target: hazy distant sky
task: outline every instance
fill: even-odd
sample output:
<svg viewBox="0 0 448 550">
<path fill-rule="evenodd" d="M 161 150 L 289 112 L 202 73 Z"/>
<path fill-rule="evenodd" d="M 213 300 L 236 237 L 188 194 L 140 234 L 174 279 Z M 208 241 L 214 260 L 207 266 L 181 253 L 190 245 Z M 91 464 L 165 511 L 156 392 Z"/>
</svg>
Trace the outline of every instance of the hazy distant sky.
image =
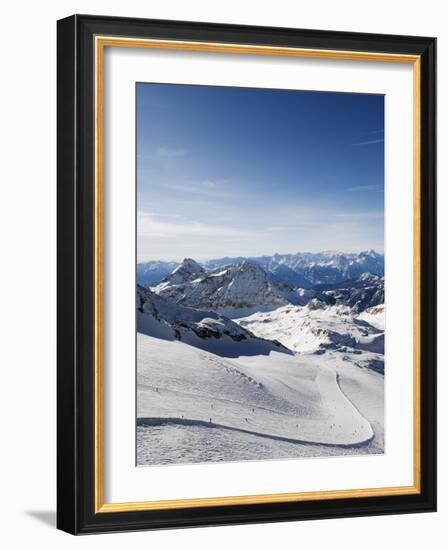
<svg viewBox="0 0 448 550">
<path fill-rule="evenodd" d="M 384 96 L 374 95 L 141 83 L 137 85 L 137 260 L 194 258 L 198 260 L 226 256 L 254 256 L 266 254 L 329 250 L 358 251 L 371 248 L 383 252 L 384 221 Z"/>
</svg>

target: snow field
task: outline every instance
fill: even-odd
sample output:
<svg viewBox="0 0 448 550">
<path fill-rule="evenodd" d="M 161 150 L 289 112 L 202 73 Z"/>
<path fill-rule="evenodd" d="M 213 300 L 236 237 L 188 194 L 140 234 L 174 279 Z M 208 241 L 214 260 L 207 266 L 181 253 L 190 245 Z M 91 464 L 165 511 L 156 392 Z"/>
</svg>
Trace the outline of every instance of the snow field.
<svg viewBox="0 0 448 550">
<path fill-rule="evenodd" d="M 371 440 L 373 433 L 370 423 L 358 410 L 341 390 L 336 369 L 315 361 L 316 357 L 294 356 L 274 352 L 266 356 L 250 356 L 233 359 L 223 358 L 180 342 L 169 342 L 138 333 L 138 424 L 161 425 L 175 422 L 225 427 L 229 429 L 291 441 L 324 445 L 353 446 L 365 444 Z"/>
</svg>

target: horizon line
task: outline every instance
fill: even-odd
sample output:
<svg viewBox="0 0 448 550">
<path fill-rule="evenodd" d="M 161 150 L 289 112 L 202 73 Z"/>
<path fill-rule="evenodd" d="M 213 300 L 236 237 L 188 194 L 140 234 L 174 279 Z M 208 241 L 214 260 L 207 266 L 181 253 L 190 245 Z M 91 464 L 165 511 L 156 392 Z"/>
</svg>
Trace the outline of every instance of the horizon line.
<svg viewBox="0 0 448 550">
<path fill-rule="evenodd" d="M 196 260 L 190 256 L 186 256 L 181 259 L 164 259 L 166 260 L 157 259 L 137 260 L 136 265 L 153 262 L 170 263 L 181 263 L 186 259 L 192 259 L 198 263 L 202 263 L 224 259 L 234 259 L 238 258 L 249 259 L 257 259 L 265 257 L 284 256 L 290 256 L 302 254 L 316 255 L 319 254 L 330 254 L 353 255 L 358 255 L 362 253 L 368 253 L 372 252 L 376 254 L 384 257 L 384 252 L 379 252 L 373 248 L 367 248 L 350 252 L 339 250 L 324 250 L 313 252 L 305 251 L 301 251 L 286 253 L 278 253 L 254 256 L 249 255 L 227 256 L 212 257 L 207 259 Z"/>
</svg>

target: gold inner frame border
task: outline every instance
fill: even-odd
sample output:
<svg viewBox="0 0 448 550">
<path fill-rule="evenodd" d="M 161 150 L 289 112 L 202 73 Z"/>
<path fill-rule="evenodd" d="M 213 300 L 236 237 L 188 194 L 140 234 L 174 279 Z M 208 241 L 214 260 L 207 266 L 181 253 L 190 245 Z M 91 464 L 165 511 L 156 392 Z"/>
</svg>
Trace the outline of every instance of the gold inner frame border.
<svg viewBox="0 0 448 550">
<path fill-rule="evenodd" d="M 421 312 L 420 299 L 421 255 L 420 239 L 421 217 L 421 100 L 420 96 L 421 80 L 421 56 L 388 53 L 267 46 L 205 42 L 96 36 L 94 43 L 95 69 L 95 108 L 94 112 L 95 144 L 95 172 L 94 177 L 95 211 L 95 266 L 94 289 L 95 300 L 94 323 L 95 330 L 94 347 L 94 394 L 95 404 L 94 439 L 95 461 L 94 472 L 95 480 L 94 513 L 122 512 L 270 503 L 293 502 L 420 494 L 421 490 L 421 430 L 420 417 L 421 397 L 420 374 L 421 364 L 420 319 Z M 414 206 L 413 219 L 414 262 L 413 269 L 413 296 L 414 300 L 413 319 L 414 346 L 413 355 L 413 440 L 413 485 L 343 490 L 336 490 L 184 499 L 111 503 L 104 503 L 104 55 L 106 47 L 137 48 L 202 52 L 294 57 L 320 59 L 413 64 L 413 187 Z"/>
</svg>

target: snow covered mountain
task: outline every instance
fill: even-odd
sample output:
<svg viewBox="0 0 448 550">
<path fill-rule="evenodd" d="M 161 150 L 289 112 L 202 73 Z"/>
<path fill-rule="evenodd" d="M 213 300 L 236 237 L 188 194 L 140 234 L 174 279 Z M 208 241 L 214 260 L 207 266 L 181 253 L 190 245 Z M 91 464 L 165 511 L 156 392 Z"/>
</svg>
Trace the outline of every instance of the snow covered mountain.
<svg viewBox="0 0 448 550">
<path fill-rule="evenodd" d="M 176 285 L 183 284 L 203 276 L 205 275 L 205 270 L 194 260 L 190 258 L 185 258 L 182 263 L 175 268 L 172 273 L 165 277 L 162 282 L 167 283 L 171 285 Z"/>
<path fill-rule="evenodd" d="M 341 303 L 351 307 L 354 311 L 358 313 L 367 309 L 384 303 L 385 298 L 384 281 L 384 277 L 380 277 L 369 273 L 363 273 L 358 279 L 347 281 L 332 285 L 320 285 L 315 287 L 316 290 L 320 290 L 327 300 L 333 299 L 337 304 Z"/>
<path fill-rule="evenodd" d="M 316 285 L 339 283 L 346 280 L 354 280 L 364 273 L 368 273 L 382 277 L 384 273 L 384 256 L 372 250 L 368 250 L 357 253 L 329 252 L 285 254 L 247 258 L 243 257 L 226 257 L 207 261 L 200 264 L 208 273 L 233 264 L 241 264 L 246 260 L 259 265 L 272 276 L 272 280 L 284 282 L 295 288 L 310 288 Z M 139 264 L 137 268 L 137 283 L 145 285 L 152 285 L 159 282 L 176 268 L 180 264 L 175 262 L 148 262 Z"/>
<path fill-rule="evenodd" d="M 384 302 L 384 278 L 365 272 L 357 279 L 333 284 L 317 285 L 313 288 L 296 288 L 293 284 L 277 278 L 270 272 L 264 270 L 257 262 L 245 261 L 208 272 L 194 260 L 187 258 L 156 286 L 151 287 L 156 294 L 176 303 L 194 308 L 217 311 L 232 318 L 246 316 L 258 311 L 269 311 L 289 304 L 306 305 L 311 299 L 317 299 L 328 305 L 342 304 L 350 306 L 357 313 Z M 296 274 L 298 283 L 301 276 Z"/>
<path fill-rule="evenodd" d="M 365 310 L 358 315 L 358 319 L 363 320 L 367 322 L 371 325 L 380 330 L 385 331 L 385 310 L 384 303 L 376 306 L 371 307 Z"/>
<path fill-rule="evenodd" d="M 136 274 L 137 283 L 141 285 L 148 286 L 159 283 L 162 280 L 168 275 L 172 273 L 175 268 L 179 265 L 178 262 L 148 261 L 150 262 L 137 263 Z"/>
<path fill-rule="evenodd" d="M 317 352 L 322 352 L 326 350 L 336 350 L 343 352 L 350 350 L 363 350 L 378 354 L 384 354 L 384 320 L 381 315 L 381 311 L 372 308 L 358 315 L 350 307 L 341 305 L 326 306 L 318 300 L 313 299 L 304 307 L 288 305 L 271 312 L 260 312 L 238 320 L 239 324 L 256 335 L 265 338 L 276 338 L 291 350 L 302 353 Z M 382 358 L 374 358 L 382 361 Z"/>
<path fill-rule="evenodd" d="M 285 254 L 276 254 L 272 256 L 262 256 L 248 259 L 258 263 L 267 271 L 274 274 L 280 269 L 291 276 L 291 270 L 302 277 L 301 282 L 295 286 L 305 288 L 321 284 L 329 284 L 357 278 L 363 273 L 368 272 L 380 276 L 384 276 L 384 255 L 378 253 L 373 250 L 368 250 L 357 253 L 329 252 Z M 207 270 L 225 266 L 231 263 L 240 262 L 243 258 L 223 258 L 209 261 L 203 264 Z"/>
<path fill-rule="evenodd" d="M 274 281 L 287 283 L 294 288 L 310 289 L 313 285 L 311 284 L 310 280 L 306 278 L 303 274 L 299 273 L 290 267 L 285 264 L 278 263 L 274 262 L 270 262 L 262 266 L 269 274 Z"/>
<path fill-rule="evenodd" d="M 137 331 L 142 334 L 169 341 L 181 341 L 185 343 L 221 356 L 230 357 L 245 355 L 264 355 L 274 351 L 285 353 L 292 353 L 275 339 L 269 340 L 254 336 L 251 332 L 233 321 L 214 312 L 194 309 L 175 304 L 138 285 L 136 295 L 137 321 Z"/>
<path fill-rule="evenodd" d="M 156 294 L 179 304 L 198 309 L 204 309 L 218 311 L 232 317 L 246 315 L 252 310 L 273 309 L 291 303 L 303 303 L 303 298 L 285 283 L 279 283 L 272 280 L 266 272 L 258 264 L 247 261 L 226 266 L 207 273 L 197 264 L 187 258 L 173 273 L 152 289 Z"/>
</svg>

